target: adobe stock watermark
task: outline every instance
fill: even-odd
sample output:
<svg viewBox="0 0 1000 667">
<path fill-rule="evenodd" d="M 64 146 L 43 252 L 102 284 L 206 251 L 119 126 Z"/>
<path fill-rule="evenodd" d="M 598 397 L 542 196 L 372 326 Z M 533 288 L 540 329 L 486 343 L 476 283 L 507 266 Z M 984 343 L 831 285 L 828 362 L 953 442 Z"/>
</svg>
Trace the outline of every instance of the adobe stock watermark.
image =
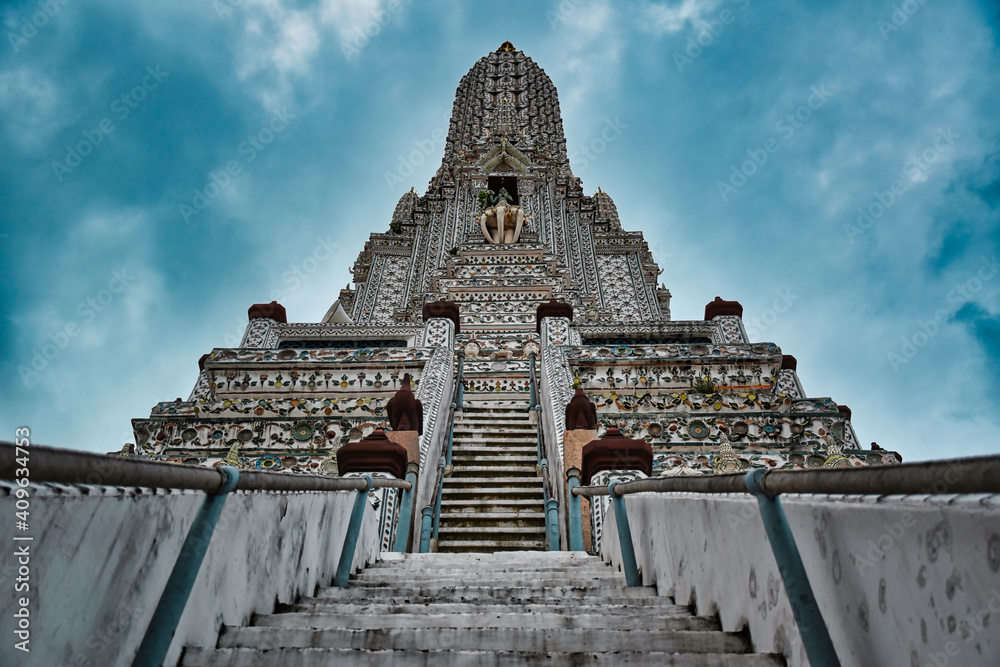
<svg viewBox="0 0 1000 667">
<path fill-rule="evenodd" d="M 758 315 L 743 319 L 749 340 L 758 340 L 772 325 L 776 323 L 781 315 L 787 312 L 800 297 L 791 293 L 789 286 L 782 286 L 775 291 L 775 298 L 770 307 L 766 308 Z"/>
<path fill-rule="evenodd" d="M 862 555 L 852 554 L 852 560 L 859 573 L 863 575 L 868 568 L 873 568 L 883 557 L 901 545 L 902 539 L 908 530 L 916 524 L 916 520 L 911 512 L 903 512 L 898 521 L 884 522 L 882 533 L 876 538 L 867 542 L 867 551 Z M 928 487 L 921 490 L 926 494 L 945 494 L 965 475 L 970 468 L 968 464 L 960 461 L 952 461 L 945 472 Z"/>
<path fill-rule="evenodd" d="M 405 179 L 412 175 L 419 166 L 442 151 L 447 134 L 447 129 L 436 128 L 428 137 L 417 139 L 413 142 L 415 148 L 405 157 L 401 154 L 397 155 L 398 161 L 396 172 L 385 170 L 384 175 L 388 188 L 395 192 L 398 185 L 405 185 Z M 442 116 L 442 121 L 447 128 L 450 121 L 450 110 Z"/>
<path fill-rule="evenodd" d="M 583 0 L 561 0 L 556 7 L 555 11 L 551 10 L 547 10 L 545 14 L 547 20 L 549 24 L 550 28 L 555 28 L 557 25 L 566 21 L 576 12 Z"/>
<path fill-rule="evenodd" d="M 245 0 L 212 0 L 212 6 L 216 13 L 220 18 L 227 19 L 232 16 L 234 8 L 242 8 L 245 4 Z"/>
<path fill-rule="evenodd" d="M 282 273 L 282 287 L 272 290 L 269 300 L 281 303 L 290 293 L 295 291 L 305 284 L 321 265 L 330 260 L 341 246 L 331 239 L 333 235 L 329 234 L 325 237 L 317 237 L 313 250 L 302 259 L 291 264 L 287 270 Z M 223 342 L 226 347 L 239 347 L 247 328 L 246 318 L 241 318 L 223 337 Z"/>
<path fill-rule="evenodd" d="M 698 23 L 699 33 L 695 36 L 689 36 L 683 52 L 674 51 L 672 55 L 673 61 L 679 72 L 683 73 L 685 67 L 692 64 L 709 48 L 714 45 L 725 31 L 727 26 L 735 22 L 737 15 L 734 11 L 728 8 L 724 8 L 719 12 L 718 17 L 707 20 L 702 19 Z M 740 11 L 745 11 L 750 5 L 750 0 L 730 0 L 733 4 L 737 6 Z"/>
<path fill-rule="evenodd" d="M 225 165 L 209 172 L 208 180 L 202 188 L 194 188 L 190 204 L 186 201 L 178 204 L 179 213 L 186 224 L 208 207 L 211 202 L 221 194 L 223 190 L 231 184 L 234 178 L 243 172 L 243 165 L 235 159 L 227 161 Z M 249 136 L 237 146 L 237 152 L 243 159 L 243 164 L 249 164 L 274 141 L 276 135 L 282 132 L 296 116 L 284 107 L 280 110 L 275 111 L 269 121 L 257 132 Z"/>
<path fill-rule="evenodd" d="M 887 352 L 887 358 L 893 371 L 898 373 L 900 368 L 910 362 L 921 349 L 925 347 L 952 315 L 973 298 L 1000 270 L 997 258 L 995 254 L 990 258 L 983 258 L 975 274 L 962 283 L 958 283 L 946 296 L 947 302 L 955 307 L 953 310 L 938 309 L 931 319 L 917 321 L 917 331 L 908 336 L 902 336 L 900 350 Z"/>
<path fill-rule="evenodd" d="M 360 54 L 362 50 L 390 24 L 395 16 L 402 12 L 405 5 L 410 0 L 389 0 L 386 9 L 373 10 L 364 25 L 356 27 L 353 35 L 350 39 L 341 41 L 341 49 L 346 60 L 350 62 Z"/>
<path fill-rule="evenodd" d="M 950 150 L 961 136 L 956 134 L 949 125 L 947 128 L 938 128 L 936 136 L 931 145 L 906 161 L 900 171 L 904 177 L 892 181 L 885 190 L 875 190 L 873 199 L 867 206 L 857 208 L 858 216 L 855 223 L 845 223 L 843 228 L 849 242 L 854 245 L 856 238 L 864 235 L 895 203 L 930 171 L 944 153 Z"/>
<path fill-rule="evenodd" d="M 822 108 L 835 91 L 829 90 L 825 84 L 810 87 L 810 93 L 805 103 L 785 115 L 774 124 L 775 131 L 780 134 L 780 139 L 772 136 L 765 139 L 760 146 L 746 149 L 747 158 L 739 167 L 732 165 L 730 176 L 726 181 L 718 180 L 716 186 L 722 201 L 727 202 L 734 193 L 748 183 L 768 161 L 771 155 L 779 151 L 783 143 L 791 139 L 795 133 L 813 118 L 816 111 Z"/>
<path fill-rule="evenodd" d="M 61 12 L 63 7 L 71 0 L 40 0 L 37 4 L 37 9 L 31 14 L 30 18 L 22 19 L 19 26 L 15 21 L 8 31 L 8 40 L 16 54 L 23 48 L 37 35 L 39 30 L 44 27 Z"/>
<path fill-rule="evenodd" d="M 968 615 L 959 625 L 962 629 L 963 642 L 970 645 L 984 629 L 990 626 L 990 619 L 995 615 L 1000 614 L 1000 590 L 995 588 L 990 590 L 991 596 L 983 608 L 976 612 Z M 931 662 L 925 663 L 923 667 L 949 667 L 949 665 L 962 663 L 952 663 L 951 659 L 959 656 L 963 649 L 956 641 L 949 641 L 943 646 L 944 651 L 931 652 L 927 654 Z"/>
<path fill-rule="evenodd" d="M 112 271 L 107 286 L 78 304 L 77 311 L 80 319 L 70 321 L 48 335 L 46 341 L 33 349 L 29 364 L 19 364 L 18 372 L 25 386 L 29 387 L 61 352 L 93 321 L 106 310 L 136 277 L 124 266 L 119 270 Z"/>
<path fill-rule="evenodd" d="M 64 177 L 74 171 L 104 140 L 106 135 L 112 134 L 116 128 L 112 117 L 105 117 L 100 120 L 93 129 L 81 129 L 83 138 L 73 145 L 66 145 L 66 157 L 61 161 L 53 161 L 51 165 L 58 181 L 62 182 Z M 147 66 L 145 70 L 146 74 L 137 85 L 113 100 L 109 105 L 109 109 L 119 121 L 124 121 L 139 104 L 147 99 L 149 93 L 156 89 L 170 73 L 162 71 L 159 64 L 155 66 Z"/>
<path fill-rule="evenodd" d="M 884 41 L 887 41 L 892 33 L 897 32 L 906 24 L 911 17 L 915 14 L 926 4 L 928 0 L 905 0 L 901 3 L 892 5 L 888 21 L 880 18 L 877 22 L 877 26 Z"/>
<path fill-rule="evenodd" d="M 575 152 L 570 157 L 571 162 L 575 165 L 574 172 L 578 175 L 582 174 L 597 158 L 607 150 L 608 145 L 614 143 L 629 126 L 622 121 L 619 116 L 615 116 L 613 120 L 606 117 L 604 121 L 604 126 L 598 136 L 587 142 L 582 150 Z"/>
</svg>

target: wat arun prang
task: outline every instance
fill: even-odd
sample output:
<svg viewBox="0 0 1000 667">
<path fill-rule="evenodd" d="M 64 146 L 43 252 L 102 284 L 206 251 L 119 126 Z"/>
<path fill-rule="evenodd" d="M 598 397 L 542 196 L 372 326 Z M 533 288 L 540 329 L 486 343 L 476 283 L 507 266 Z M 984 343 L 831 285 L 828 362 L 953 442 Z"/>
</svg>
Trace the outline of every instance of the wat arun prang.
<svg viewBox="0 0 1000 667">
<path fill-rule="evenodd" d="M 762 467 L 788 469 L 896 463 L 895 452 L 861 449 L 848 408 L 828 398 L 807 395 L 796 373 L 796 361 L 772 342 L 748 340 L 739 302 L 709 297 L 703 320 L 671 320 L 669 291 L 656 283 L 660 273 L 640 232 L 624 230 L 611 197 L 600 189 L 588 196 L 570 166 L 555 86 L 542 69 L 508 42 L 473 65 L 458 85 L 442 162 L 424 193 L 404 192 L 384 233 L 373 233 L 352 268 L 354 288 L 342 290 L 321 323 L 289 323 L 280 303 L 251 306 L 248 326 L 239 348 L 216 348 L 200 359 L 197 383 L 188 400 L 158 403 L 149 418 L 133 420 L 137 455 L 212 466 L 225 460 L 251 469 L 336 473 L 336 449 L 388 426 L 386 407 L 408 373 L 423 407 L 423 433 L 418 437 L 419 463 L 435 459 L 447 432 L 458 366 L 462 364 L 465 402 L 527 407 L 530 353 L 538 348 L 539 400 L 550 460 L 559 486 L 565 478 L 563 445 L 571 439 L 563 413 L 578 386 L 596 406 L 598 438 L 612 425 L 629 438 L 647 441 L 653 450 L 653 475 L 709 475 Z M 417 501 L 429 493 L 422 474 Z M 726 295 L 738 298 L 741 284 Z"/>
</svg>

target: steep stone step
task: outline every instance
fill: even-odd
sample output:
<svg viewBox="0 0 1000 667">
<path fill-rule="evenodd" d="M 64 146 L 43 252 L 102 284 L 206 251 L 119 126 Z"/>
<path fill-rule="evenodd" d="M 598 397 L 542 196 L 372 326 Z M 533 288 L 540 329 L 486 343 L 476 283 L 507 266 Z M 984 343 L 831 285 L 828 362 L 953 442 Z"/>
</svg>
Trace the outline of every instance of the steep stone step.
<svg viewBox="0 0 1000 667">
<path fill-rule="evenodd" d="M 460 466 L 455 466 L 454 469 L 459 470 L 466 475 L 470 473 L 488 473 L 507 476 L 523 473 L 527 476 L 532 477 L 537 474 L 537 470 L 535 466 L 514 465 L 500 465 L 492 466 L 470 465 L 464 465 Z"/>
<path fill-rule="evenodd" d="M 453 451 L 452 472 L 451 478 L 471 479 L 490 480 L 490 476 L 468 474 L 466 466 L 485 465 L 512 465 L 520 467 L 529 467 L 537 469 L 537 462 L 535 456 L 518 455 L 514 457 L 506 457 L 500 454 L 478 454 L 471 456 Z"/>
<path fill-rule="evenodd" d="M 470 456 L 483 455 L 490 456 L 507 454 L 520 457 L 528 457 L 533 461 L 537 461 L 537 445 L 531 445 L 517 446 L 504 443 L 501 445 L 481 445 L 461 443 L 454 443 L 453 448 L 453 458 L 460 456 Z"/>
<path fill-rule="evenodd" d="M 526 423 L 521 420 L 493 420 L 487 421 L 457 420 L 453 423 L 455 432 L 466 432 L 486 430 L 501 432 L 521 433 L 526 435 L 538 433 L 536 427 L 530 423 Z"/>
<path fill-rule="evenodd" d="M 513 511 L 520 507 L 541 508 L 541 502 L 536 499 L 502 498 L 469 499 L 453 500 L 446 498 L 442 498 L 442 512 L 447 508 L 462 507 L 462 511 L 480 511 L 479 508 L 483 511 Z"/>
<path fill-rule="evenodd" d="M 470 580 L 480 587 L 498 587 L 510 586 L 514 581 L 518 587 L 541 587 L 566 584 L 568 580 L 565 574 L 556 572 L 540 573 L 541 572 L 522 577 L 510 574 L 485 573 Z M 439 572 L 426 577 L 410 578 L 404 573 L 391 576 L 384 574 L 367 577 L 356 576 L 354 580 L 358 585 L 371 586 L 399 586 L 412 585 L 442 587 L 454 586 L 458 574 L 450 576 Z M 573 580 L 575 584 L 583 586 L 620 586 L 622 577 L 619 573 L 607 571 L 600 573 L 589 572 L 575 574 Z M 471 576 L 466 572 L 463 581 L 469 581 Z"/>
<path fill-rule="evenodd" d="M 429 603 L 437 601 L 454 602 L 482 601 L 487 602 L 508 602 L 517 600 L 535 602 L 567 602 L 581 598 L 609 598 L 615 601 L 608 604 L 623 604 L 627 600 L 657 598 L 655 591 L 644 587 L 630 587 L 606 585 L 592 585 L 527 586 L 509 585 L 500 587 L 482 586 L 458 586 L 456 581 L 445 584 L 420 585 L 418 581 L 405 586 L 363 587 L 351 587 L 339 590 L 331 589 L 320 590 L 316 599 L 327 601 L 332 599 L 343 600 L 366 600 L 388 602 L 417 599 Z"/>
<path fill-rule="evenodd" d="M 466 488 L 487 490 L 492 489 L 508 488 L 514 485 L 542 485 L 542 477 L 519 476 L 515 479 L 507 477 L 499 478 L 479 478 L 469 477 L 453 478 L 445 477 L 444 482 L 446 489 L 455 488 Z"/>
<path fill-rule="evenodd" d="M 488 554 L 489 559 L 488 564 L 475 561 L 474 557 L 481 554 L 467 554 L 465 558 L 438 558 L 426 561 L 401 561 L 377 562 L 355 576 L 365 576 L 377 573 L 406 577 L 416 577 L 429 576 L 437 572 L 452 574 L 474 575 L 481 571 L 497 574 L 519 576 L 536 572 L 544 573 L 549 572 L 562 573 L 569 581 L 579 573 L 592 571 L 618 573 L 618 569 L 600 561 L 595 562 L 580 560 L 567 563 L 558 561 L 547 563 L 543 561 L 534 566 L 517 559 L 498 559 L 492 554 Z M 443 556 L 442 554 L 422 554 L 424 555 Z M 461 556 L 461 554 L 451 554 L 448 556 Z M 413 557 L 419 554 L 406 554 Z"/>
<path fill-rule="evenodd" d="M 535 434 L 504 432 L 492 430 L 461 431 L 455 430 L 453 442 L 457 444 L 474 444 L 478 441 L 488 442 L 497 445 L 526 447 L 531 446 L 537 446 L 537 439 Z"/>
<path fill-rule="evenodd" d="M 489 628 L 398 628 L 389 626 L 375 629 L 255 627 L 224 629 L 219 639 L 218 647 L 293 648 L 307 648 L 321 646 L 332 648 L 411 650 L 459 650 L 504 651 L 514 647 L 527 652 L 579 652 L 621 650 L 641 646 L 650 651 L 705 653 L 745 652 L 750 648 L 748 639 L 741 634 L 699 631 L 671 631 L 583 629 Z"/>
<path fill-rule="evenodd" d="M 528 550 L 543 551 L 548 548 L 545 539 L 535 541 L 523 540 L 507 540 L 498 538 L 490 540 L 438 540 L 438 550 L 442 553 L 466 553 L 470 552 L 487 553 L 495 553 L 501 551 L 524 551 Z"/>
<path fill-rule="evenodd" d="M 399 612 L 387 619 L 375 614 L 361 614 L 342 612 L 309 611 L 263 615 L 254 618 L 254 625 L 264 627 L 376 629 L 390 626 L 396 628 L 498 628 L 639 630 L 676 631 L 720 631 L 718 618 L 693 616 L 639 617 L 617 615 L 609 617 L 602 614 L 570 614 L 553 611 L 533 613 L 485 613 L 476 615 L 437 612 L 436 605 L 431 605 L 420 613 Z"/>
<path fill-rule="evenodd" d="M 616 665 L 655 665 L 665 667 L 769 667 L 782 666 L 786 663 L 778 656 L 763 655 L 711 654 L 648 652 L 627 650 L 612 653 L 602 652 L 547 652 L 456 650 L 403 651 L 397 650 L 364 650 L 329 648 L 276 648 L 264 649 L 246 648 L 206 649 L 190 648 L 185 652 L 182 667 L 328 667 L 332 665 L 351 667 L 520 667 L 526 665 L 543 665 L 555 667 L 582 667 Z"/>
<path fill-rule="evenodd" d="M 539 483 L 532 486 L 499 486 L 482 489 L 469 489 L 461 487 L 448 488 L 446 495 L 449 500 L 458 500 L 462 498 L 467 498 L 471 496 L 487 498 L 496 498 L 534 496 L 542 492 L 542 485 Z M 517 483 L 521 483 L 520 478 Z"/>
<path fill-rule="evenodd" d="M 279 605 L 278 612 L 329 613 L 390 615 L 406 613 L 431 613 L 464 615 L 528 614 L 559 613 L 564 616 L 569 611 L 561 604 L 524 603 L 520 604 L 449 603 L 419 604 L 411 603 L 389 604 L 373 602 L 341 603 L 310 602 L 305 604 Z M 579 614 L 603 616 L 623 616 L 631 618 L 657 618 L 671 616 L 691 616 L 691 610 L 687 607 L 673 605 L 667 600 L 656 606 L 647 605 L 648 600 L 633 600 L 627 605 L 587 604 L 585 600 L 573 605 L 572 611 Z"/>
<path fill-rule="evenodd" d="M 258 615 L 247 628 L 224 627 L 215 649 L 187 648 L 180 663 L 186 667 L 319 667 L 323 665 L 529 665 L 669 665 L 693 667 L 772 667 L 785 664 L 779 655 L 752 655 L 747 634 L 722 632 L 717 617 L 695 617 L 689 608 L 676 605 L 650 587 L 625 587 L 621 573 L 586 553 L 517 550 L 489 553 L 386 554 L 384 561 L 354 576 L 347 589 L 323 589 L 293 605 L 279 605 L 275 613 Z"/>
<path fill-rule="evenodd" d="M 491 582 L 496 581 L 506 584 L 515 581 L 523 582 L 529 579 L 550 579 L 554 581 L 560 579 L 564 582 L 579 580 L 607 580 L 614 584 L 621 584 L 622 574 L 610 567 L 590 568 L 579 567 L 573 570 L 571 574 L 556 568 L 530 570 L 498 566 L 485 573 L 471 572 L 466 568 L 432 568 L 419 570 L 388 568 L 369 568 L 354 576 L 357 581 L 384 581 L 392 583 L 421 582 L 431 580 L 461 577 L 464 582 L 473 577 Z"/>
<path fill-rule="evenodd" d="M 459 540 L 501 540 L 505 542 L 534 542 L 544 538 L 545 532 L 545 526 L 505 526 L 496 524 L 477 526 L 458 525 L 442 520 L 439 528 L 440 540 L 448 542 Z M 529 580 L 525 585 L 534 585 Z M 426 582 L 418 582 L 422 585 Z"/>
</svg>

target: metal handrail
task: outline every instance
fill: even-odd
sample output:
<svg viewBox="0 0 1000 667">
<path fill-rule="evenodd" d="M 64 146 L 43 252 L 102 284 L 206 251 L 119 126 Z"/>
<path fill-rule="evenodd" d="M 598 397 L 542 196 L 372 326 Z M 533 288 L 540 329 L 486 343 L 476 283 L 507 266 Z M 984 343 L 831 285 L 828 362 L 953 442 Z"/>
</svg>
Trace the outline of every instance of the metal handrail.
<svg viewBox="0 0 1000 667">
<path fill-rule="evenodd" d="M 623 567 L 628 585 L 641 585 L 630 529 L 624 495 L 645 492 L 687 492 L 711 494 L 750 493 L 756 498 L 770 546 L 786 589 L 787 597 L 810 663 L 815 667 L 839 667 L 839 659 L 811 587 L 806 570 L 779 497 L 781 493 L 858 495 L 961 494 L 1000 493 L 1000 455 L 861 468 L 781 471 L 757 468 L 743 474 L 679 478 L 650 478 L 625 482 L 612 479 L 606 487 L 597 486 L 575 487 L 569 491 L 575 496 L 611 496 L 618 531 Z"/>
<path fill-rule="evenodd" d="M 548 549 L 552 551 L 558 551 L 560 547 L 559 543 L 558 520 L 558 500 L 551 494 L 549 480 L 549 469 L 544 442 L 544 432 L 541 414 L 542 409 L 538 399 L 537 381 L 535 370 L 536 352 L 530 352 L 528 356 L 529 362 L 529 412 L 536 412 L 536 455 L 537 465 L 543 480 L 543 507 L 545 514 L 545 525 Z"/>
<path fill-rule="evenodd" d="M 219 492 L 225 480 L 217 469 L 201 466 L 108 455 L 31 444 L 28 449 L 30 453 L 30 478 L 34 484 L 38 482 L 200 490 L 211 494 Z M 361 478 L 349 478 L 307 474 L 295 474 L 261 471 L 240 470 L 240 477 L 234 491 L 359 491 L 366 489 L 366 482 Z M 15 480 L 16 460 L 16 445 L 8 442 L 0 442 L 0 479 Z M 375 488 L 410 488 L 410 483 L 405 480 L 374 478 Z"/>
<path fill-rule="evenodd" d="M 771 496 L 787 493 L 815 494 L 875 495 L 1000 493 L 1000 456 L 984 456 L 942 461 L 920 462 L 847 469 L 779 470 L 764 469 L 761 486 L 764 493 Z M 649 478 L 618 483 L 615 493 L 620 495 L 643 492 L 686 492 L 711 494 L 748 492 L 743 473 L 737 474 L 719 474 L 696 477 Z M 609 495 L 607 486 L 578 486 L 571 491 L 576 495 L 585 496 Z"/>
<path fill-rule="evenodd" d="M 461 349 L 456 352 L 458 359 L 458 368 L 456 392 L 456 397 L 455 402 L 457 406 L 456 411 L 463 411 L 464 397 L 464 363 L 465 353 L 464 349 Z"/>
<path fill-rule="evenodd" d="M 437 539 L 439 534 L 440 520 L 443 491 L 443 482 L 446 475 L 446 468 L 451 465 L 453 445 L 454 427 L 454 421 L 457 404 L 453 402 L 450 406 L 449 418 L 448 437 L 444 445 L 444 450 L 440 455 L 437 467 L 437 475 L 434 494 L 431 499 L 431 505 L 423 508 L 421 512 L 421 528 L 418 549 L 418 553 L 426 553 L 430 551 L 432 539 Z"/>
<path fill-rule="evenodd" d="M 287 492 L 306 491 L 357 491 L 334 580 L 336 587 L 347 585 L 359 537 L 368 491 L 374 487 L 411 489 L 412 484 L 404 480 L 377 478 L 367 475 L 357 478 L 329 477 L 317 475 L 298 475 L 258 471 L 241 471 L 234 466 L 222 465 L 215 469 L 198 466 L 84 452 L 23 443 L 0 442 L 0 479 L 17 481 L 19 494 L 35 483 L 51 483 L 181 489 L 204 491 L 206 496 L 190 527 L 133 661 L 133 667 L 154 667 L 162 664 L 193 588 L 228 495 L 234 490 Z"/>
</svg>

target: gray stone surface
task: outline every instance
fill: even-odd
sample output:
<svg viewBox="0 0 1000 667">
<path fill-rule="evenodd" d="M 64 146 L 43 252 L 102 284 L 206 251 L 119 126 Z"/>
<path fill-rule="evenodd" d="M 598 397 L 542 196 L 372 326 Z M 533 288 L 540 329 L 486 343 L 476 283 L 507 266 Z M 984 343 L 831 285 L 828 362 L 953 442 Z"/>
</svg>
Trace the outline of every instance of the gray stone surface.
<svg viewBox="0 0 1000 667">
<path fill-rule="evenodd" d="M 956 666 L 982 667 L 1000 665 L 1000 637 L 994 627 L 1000 607 L 1000 496 L 954 496 L 897 497 L 787 496 L 782 500 L 818 602 L 843 665 Z M 792 667 L 808 664 L 773 555 L 765 536 L 756 501 L 746 496 L 710 496 L 687 494 L 638 494 L 626 496 L 631 531 L 644 584 L 655 584 L 661 595 L 671 596 L 678 604 L 696 604 L 698 614 L 719 614 L 724 631 L 738 631 L 748 626 L 757 651 L 785 653 Z M 614 520 L 606 521 L 602 556 L 614 563 L 620 563 L 620 548 Z"/>
<path fill-rule="evenodd" d="M 596 558 L 577 552 L 504 552 L 487 554 L 385 554 L 390 559 L 353 577 L 349 589 L 326 589 L 293 605 L 283 606 L 278 613 L 256 616 L 252 625 L 224 628 L 215 650 L 188 649 L 182 662 L 185 667 L 252 665 L 256 667 L 339 665 L 548 665 L 637 664 L 744 667 L 784 664 L 778 656 L 749 655 L 749 642 L 744 634 L 722 632 L 717 617 L 696 616 L 649 588 L 626 588 L 622 575 Z"/>
<path fill-rule="evenodd" d="M 87 486 L 32 485 L 31 526 L 37 526 L 32 547 L 30 590 L 31 634 L 30 655 L 12 649 L 14 594 L 0 595 L 0 633 L 6 643 L 0 651 L 0 664 L 33 667 L 104 667 L 129 664 L 144 634 L 191 523 L 204 498 L 204 493 Z M 245 624 L 255 613 L 271 613 L 276 602 L 290 602 L 330 582 L 338 561 L 355 493 L 351 492 L 321 493 L 237 493 L 228 499 L 165 664 L 175 665 L 183 645 L 214 646 L 221 626 Z M 374 560 L 378 547 L 377 515 L 369 506 L 355 560 L 356 568 Z M 0 513 L 13 517 L 14 503 L 10 483 L 0 482 Z M 16 572 L 11 567 L 0 571 L 4 589 L 12 590 Z"/>
</svg>

